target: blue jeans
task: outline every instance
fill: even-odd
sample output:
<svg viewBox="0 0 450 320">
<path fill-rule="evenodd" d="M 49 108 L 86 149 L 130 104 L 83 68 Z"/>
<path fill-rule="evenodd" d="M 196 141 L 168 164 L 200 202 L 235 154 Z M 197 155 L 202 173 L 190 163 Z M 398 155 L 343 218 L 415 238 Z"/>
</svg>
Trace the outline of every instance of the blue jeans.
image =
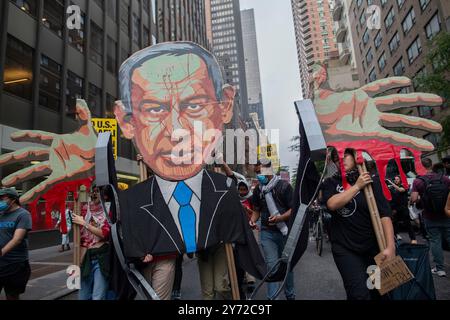
<svg viewBox="0 0 450 320">
<path fill-rule="evenodd" d="M 442 240 L 445 239 L 450 245 L 450 218 L 440 220 L 431 220 L 425 219 L 425 224 L 426 230 L 430 238 L 430 244 L 431 250 L 436 268 L 439 271 L 445 271 L 444 264 L 444 258 L 442 244 Z"/>
<path fill-rule="evenodd" d="M 85 278 L 81 278 L 81 287 L 79 293 L 79 300 L 106 300 L 106 294 L 108 290 L 108 282 L 104 275 L 102 274 L 98 260 L 91 260 L 91 272 L 89 276 Z"/>
<path fill-rule="evenodd" d="M 261 245 L 264 253 L 265 259 L 267 265 L 268 271 L 276 264 L 277 260 L 282 257 L 281 256 L 288 236 L 283 236 L 281 232 L 277 231 L 267 230 L 261 230 Z M 293 273 L 289 271 L 287 278 L 284 290 L 287 299 L 295 299 L 294 280 Z M 272 298 L 275 294 L 279 287 L 280 283 L 275 282 L 271 283 L 267 283 L 267 295 L 268 299 Z"/>
</svg>

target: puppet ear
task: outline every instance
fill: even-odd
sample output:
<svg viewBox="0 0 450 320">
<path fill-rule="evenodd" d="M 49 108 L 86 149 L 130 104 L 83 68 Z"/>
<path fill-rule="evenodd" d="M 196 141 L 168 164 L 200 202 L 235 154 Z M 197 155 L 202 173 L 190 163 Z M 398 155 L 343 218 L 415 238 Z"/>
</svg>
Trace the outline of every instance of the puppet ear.
<svg viewBox="0 0 450 320">
<path fill-rule="evenodd" d="M 225 85 L 222 90 L 223 100 L 221 104 L 222 111 L 222 115 L 223 123 L 226 124 L 230 123 L 232 119 L 233 115 L 234 100 L 236 92 L 234 87 L 230 85 Z"/>
<path fill-rule="evenodd" d="M 125 111 L 125 107 L 122 102 L 122 101 L 119 100 L 115 102 L 114 113 L 121 129 L 125 137 L 130 140 L 134 138 L 135 132 L 135 128 L 132 122 L 129 118 L 129 113 Z"/>
</svg>

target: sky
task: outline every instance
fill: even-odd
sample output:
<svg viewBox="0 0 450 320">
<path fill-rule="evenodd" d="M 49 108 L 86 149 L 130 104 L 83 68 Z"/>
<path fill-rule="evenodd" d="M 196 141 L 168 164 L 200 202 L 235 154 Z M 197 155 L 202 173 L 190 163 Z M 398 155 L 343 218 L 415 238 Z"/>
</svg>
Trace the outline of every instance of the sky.
<svg viewBox="0 0 450 320">
<path fill-rule="evenodd" d="M 293 102 L 301 99 L 301 86 L 296 47 L 293 19 L 290 0 L 240 0 L 241 10 L 254 8 L 255 14 L 258 46 L 258 50 L 266 128 L 280 130 L 280 142 L 279 149 L 281 165 L 290 167 L 291 171 L 298 166 L 298 154 L 289 151 L 290 139 L 298 134 L 298 119 Z"/>
</svg>

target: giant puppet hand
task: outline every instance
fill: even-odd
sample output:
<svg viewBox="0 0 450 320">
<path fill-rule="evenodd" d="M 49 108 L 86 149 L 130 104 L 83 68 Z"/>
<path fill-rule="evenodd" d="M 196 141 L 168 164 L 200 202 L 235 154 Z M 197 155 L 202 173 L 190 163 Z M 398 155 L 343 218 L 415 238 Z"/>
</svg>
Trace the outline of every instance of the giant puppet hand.
<svg viewBox="0 0 450 320">
<path fill-rule="evenodd" d="M 441 132 L 442 128 L 439 123 L 426 119 L 402 114 L 385 112 L 417 106 L 440 106 L 443 102 L 442 98 L 434 94 L 418 93 L 382 95 L 385 91 L 411 86 L 411 80 L 405 77 L 393 77 L 375 81 L 355 90 L 340 92 L 335 92 L 323 87 L 327 79 L 327 72 L 324 66 L 314 65 L 314 103 L 319 121 L 322 127 L 327 144 L 332 145 L 337 142 L 367 141 L 372 139 L 385 142 L 400 147 L 405 147 L 422 151 L 432 151 L 434 147 L 429 141 L 390 130 L 388 128 L 402 128 L 406 127 L 431 132 Z"/>
<path fill-rule="evenodd" d="M 69 134 L 56 134 L 47 132 L 30 130 L 17 132 L 11 135 L 11 140 L 18 142 L 30 142 L 45 145 L 45 147 L 29 147 L 10 153 L 0 156 L 0 166 L 8 165 L 19 162 L 34 161 L 42 161 L 39 163 L 23 169 L 8 176 L 1 181 L 4 186 L 12 186 L 33 179 L 37 177 L 46 176 L 44 181 L 34 187 L 23 195 L 20 200 L 24 204 L 29 203 L 37 199 L 56 185 L 61 182 L 67 182 L 89 177 L 94 175 L 94 166 L 95 148 L 97 137 L 91 123 L 91 115 L 88 107 L 84 100 L 77 100 L 76 110 L 78 118 L 80 122 L 80 127 L 76 132 Z"/>
</svg>

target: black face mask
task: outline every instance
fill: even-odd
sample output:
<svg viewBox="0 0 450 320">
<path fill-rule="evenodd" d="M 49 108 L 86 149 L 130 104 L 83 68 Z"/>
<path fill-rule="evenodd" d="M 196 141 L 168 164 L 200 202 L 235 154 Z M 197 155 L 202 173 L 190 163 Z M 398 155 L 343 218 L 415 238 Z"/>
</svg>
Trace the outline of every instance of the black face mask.
<svg viewBox="0 0 450 320">
<path fill-rule="evenodd" d="M 354 185 L 358 179 L 359 177 L 359 173 L 357 169 L 353 169 L 347 172 L 346 173 L 346 178 L 349 184 Z"/>
</svg>

